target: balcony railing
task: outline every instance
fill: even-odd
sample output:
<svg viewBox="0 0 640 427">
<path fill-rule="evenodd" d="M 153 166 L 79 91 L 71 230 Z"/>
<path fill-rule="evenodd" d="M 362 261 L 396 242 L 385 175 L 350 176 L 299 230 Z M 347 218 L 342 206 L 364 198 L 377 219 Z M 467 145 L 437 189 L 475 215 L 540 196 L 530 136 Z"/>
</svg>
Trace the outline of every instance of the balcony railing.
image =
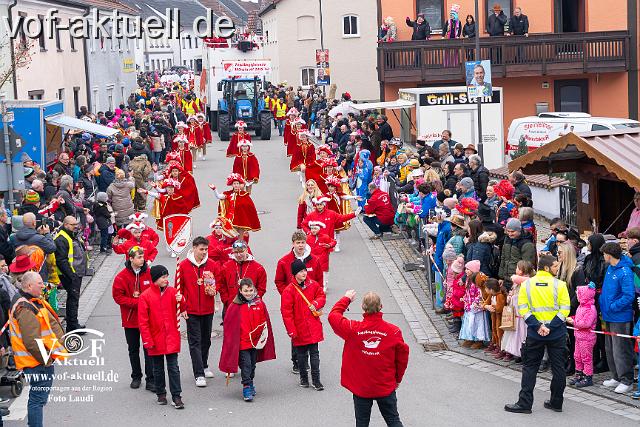
<svg viewBox="0 0 640 427">
<path fill-rule="evenodd" d="M 480 39 L 480 59 L 492 59 L 492 77 L 516 77 L 592 73 L 621 72 L 629 70 L 629 59 L 630 37 L 628 31 L 612 31 L 608 32 L 562 33 L 506 37 L 484 37 Z M 380 44 L 378 48 L 378 66 L 379 80 L 385 82 L 460 82 L 465 80 L 465 61 L 475 60 L 475 39 L 462 39 L 448 40 L 440 40 L 399 42 Z"/>
</svg>

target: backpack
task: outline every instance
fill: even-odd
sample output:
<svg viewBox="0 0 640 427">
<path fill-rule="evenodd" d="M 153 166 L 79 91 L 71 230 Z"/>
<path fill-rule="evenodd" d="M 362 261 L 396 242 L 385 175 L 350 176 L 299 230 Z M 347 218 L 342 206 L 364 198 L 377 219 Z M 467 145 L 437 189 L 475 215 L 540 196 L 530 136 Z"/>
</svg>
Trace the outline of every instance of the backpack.
<svg viewBox="0 0 640 427">
<path fill-rule="evenodd" d="M 491 249 L 490 259 L 488 269 L 489 267 L 490 277 L 497 277 L 499 270 L 501 258 L 501 250 L 499 246 L 494 244 Z"/>
</svg>

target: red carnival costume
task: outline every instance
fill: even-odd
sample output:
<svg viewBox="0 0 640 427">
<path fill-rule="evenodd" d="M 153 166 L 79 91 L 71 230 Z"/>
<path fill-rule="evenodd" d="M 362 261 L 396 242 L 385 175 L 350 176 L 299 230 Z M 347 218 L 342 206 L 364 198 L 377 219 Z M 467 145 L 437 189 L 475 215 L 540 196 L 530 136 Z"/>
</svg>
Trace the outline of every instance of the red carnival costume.
<svg viewBox="0 0 640 427">
<path fill-rule="evenodd" d="M 189 214 L 190 210 L 185 198 L 180 194 L 176 193 L 175 191 L 180 189 L 180 183 L 170 178 L 168 178 L 162 181 L 161 186 L 162 188 L 166 189 L 167 193 L 154 193 L 150 191 L 149 194 L 155 197 L 153 211 L 153 215 L 156 220 L 157 228 L 159 230 L 163 230 L 163 219 L 169 215 L 178 214 Z"/>
<path fill-rule="evenodd" d="M 219 216 L 226 218 L 232 223 L 234 228 L 250 231 L 259 231 L 261 226 L 254 203 L 251 198 L 249 193 L 241 188 L 245 183 L 244 179 L 240 175 L 232 173 L 227 180 L 227 185 L 231 186 L 235 183 L 239 183 L 238 188 L 226 191 L 221 195 L 216 192 L 216 197 L 220 200 L 218 212 Z"/>
<path fill-rule="evenodd" d="M 182 194 L 189 209 L 189 213 L 200 206 L 200 203 L 198 191 L 193 174 L 187 173 L 179 163 L 175 161 L 170 161 L 166 169 L 165 173 L 168 177 L 174 179 L 180 183 L 180 193 Z M 175 176 L 174 171 L 178 171 L 178 176 Z"/>
<path fill-rule="evenodd" d="M 226 155 L 228 157 L 234 157 L 239 154 L 238 143 L 242 140 L 247 140 L 251 143 L 251 136 L 243 130 L 247 129 L 246 128 L 246 122 L 239 120 L 234 126 L 239 130 L 232 134 L 227 150 Z"/>
<path fill-rule="evenodd" d="M 299 171 L 302 164 L 312 164 L 316 159 L 315 145 L 308 139 L 310 135 L 307 131 L 298 132 L 298 140 L 297 149 L 292 154 L 290 164 L 290 171 L 295 172 Z"/>
<path fill-rule="evenodd" d="M 258 160 L 254 153 L 249 151 L 252 145 L 250 141 L 246 140 L 242 140 L 237 144 L 240 151 L 236 156 L 234 162 L 232 172 L 241 175 L 246 182 L 251 182 L 256 183 L 259 181 L 260 173 L 260 169 Z M 246 151 L 241 147 L 249 147 Z"/>
</svg>

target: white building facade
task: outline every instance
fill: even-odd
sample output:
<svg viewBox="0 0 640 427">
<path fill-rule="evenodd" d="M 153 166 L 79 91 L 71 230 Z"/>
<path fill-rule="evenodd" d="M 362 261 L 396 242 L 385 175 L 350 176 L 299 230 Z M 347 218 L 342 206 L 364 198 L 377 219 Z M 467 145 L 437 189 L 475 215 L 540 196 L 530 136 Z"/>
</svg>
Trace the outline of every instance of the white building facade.
<svg viewBox="0 0 640 427">
<path fill-rule="evenodd" d="M 307 87 L 316 81 L 316 66 L 315 51 L 323 46 L 329 50 L 329 64 L 331 83 L 337 84 L 337 94 L 348 91 L 355 100 L 379 100 L 380 90 L 377 75 L 377 13 L 375 5 L 364 1 L 321 0 L 316 1 L 281 0 L 272 3 L 259 14 L 262 24 L 262 34 L 265 41 L 265 58 L 272 61 L 274 83 L 286 81 L 290 85 Z M 320 3 L 322 7 L 322 32 L 321 27 Z"/>
</svg>

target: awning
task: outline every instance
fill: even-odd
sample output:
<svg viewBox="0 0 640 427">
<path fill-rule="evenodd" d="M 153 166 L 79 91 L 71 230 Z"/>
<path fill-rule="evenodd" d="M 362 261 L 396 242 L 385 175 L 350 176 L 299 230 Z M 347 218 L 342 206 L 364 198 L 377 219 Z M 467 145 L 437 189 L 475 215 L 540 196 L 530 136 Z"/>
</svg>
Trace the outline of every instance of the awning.
<svg viewBox="0 0 640 427">
<path fill-rule="evenodd" d="M 45 118 L 45 122 L 68 129 L 76 129 L 85 131 L 97 135 L 111 137 L 119 132 L 119 130 L 72 117 L 63 115 L 56 116 Z"/>
<path fill-rule="evenodd" d="M 395 101 L 381 102 L 352 104 L 352 107 L 358 110 L 383 109 L 395 109 L 410 108 L 414 106 L 415 102 L 410 101 L 401 99 Z"/>
</svg>

